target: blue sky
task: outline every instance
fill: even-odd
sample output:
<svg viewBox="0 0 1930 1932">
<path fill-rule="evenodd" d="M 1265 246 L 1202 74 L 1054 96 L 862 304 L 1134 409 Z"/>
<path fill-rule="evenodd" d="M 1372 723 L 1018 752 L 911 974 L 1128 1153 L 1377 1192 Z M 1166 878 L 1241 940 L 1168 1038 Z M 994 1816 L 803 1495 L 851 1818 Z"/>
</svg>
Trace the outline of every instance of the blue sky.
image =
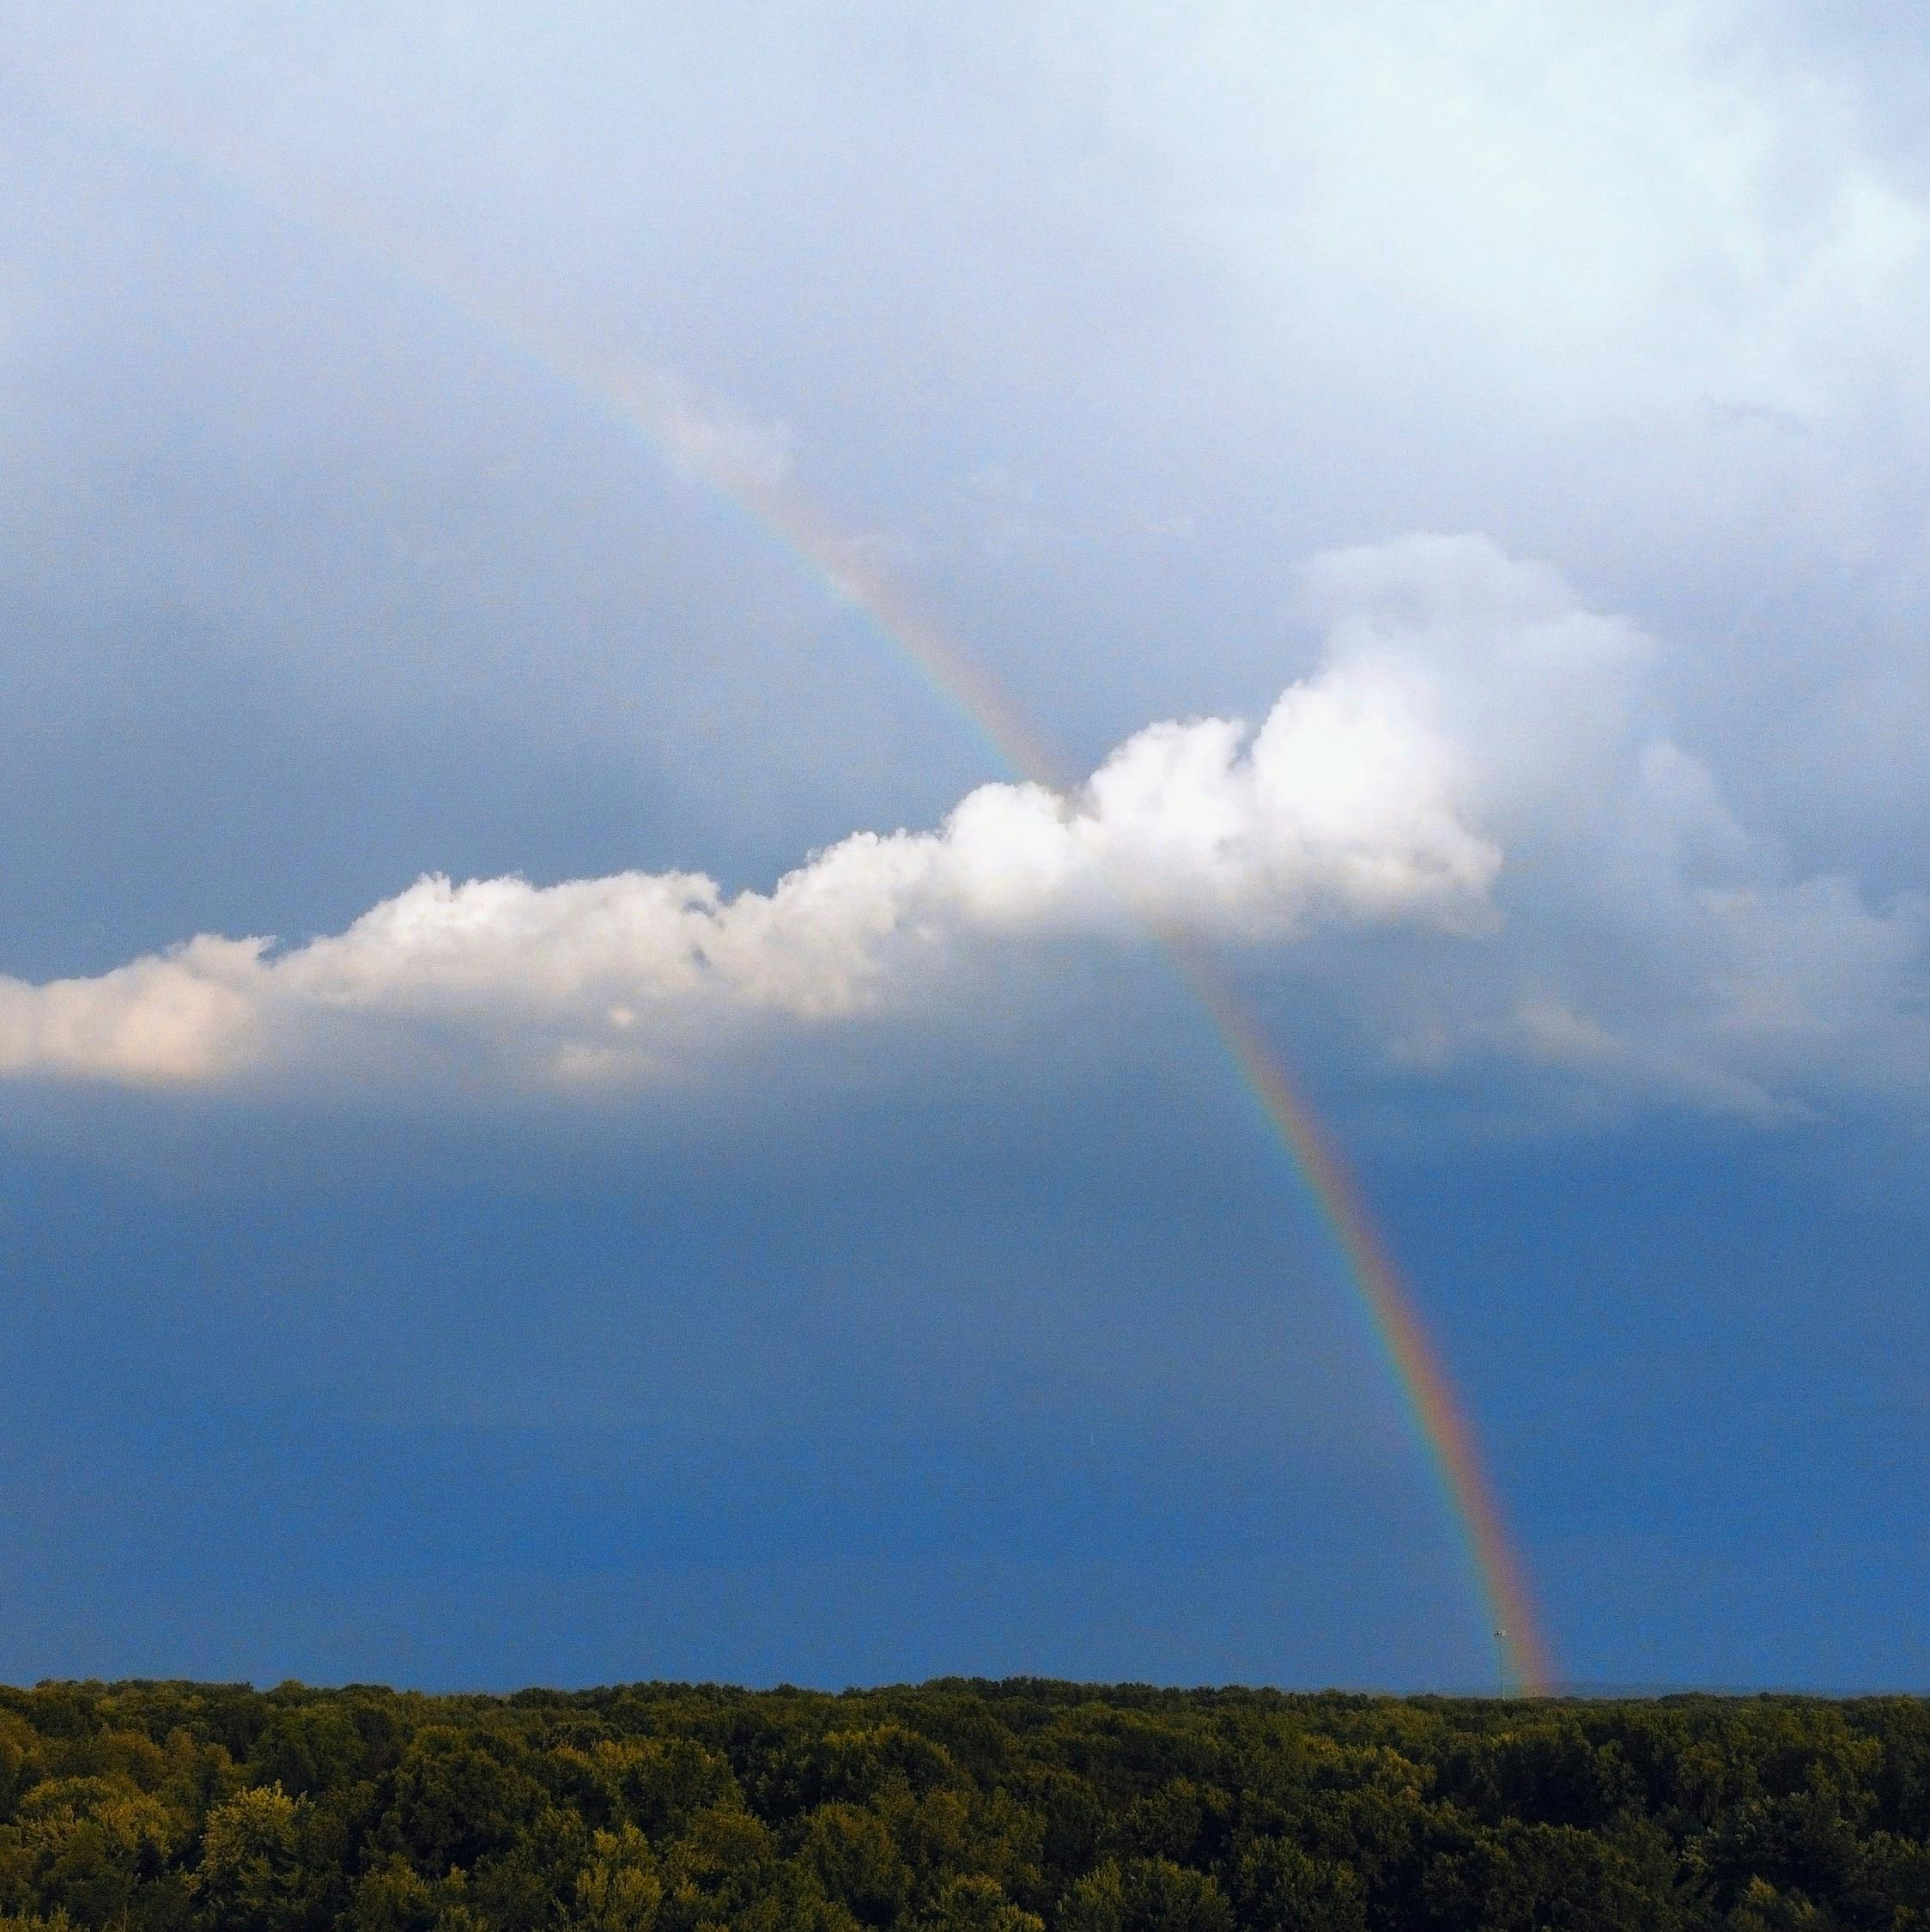
<svg viewBox="0 0 1930 1932">
<path fill-rule="evenodd" d="M 984 8 L 922 21 L 887 7 L 576 9 L 64 7 L 11 15 L 0 140 L 26 188 L 0 215 L 0 1262 L 18 1420 L 0 1455 L 0 1677 L 117 1672 L 481 1685 L 667 1675 L 836 1683 L 953 1671 L 1446 1686 L 1485 1682 L 1492 1656 L 1456 1537 L 1319 1218 L 1143 935 L 1149 918 L 1211 949 L 1343 1143 L 1474 1414 L 1566 1676 L 1583 1681 L 1919 1686 L 1924 1680 L 1926 891 L 1922 302 L 1930 285 L 1930 159 L 1908 106 L 1925 53 L 1873 12 L 1408 4 L 1352 8 Z M 1049 798 L 706 474 L 718 453 L 814 507 L 851 559 L 934 614 L 1089 783 Z M 653 437 L 531 350 L 552 334 L 677 400 L 678 431 Z"/>
</svg>

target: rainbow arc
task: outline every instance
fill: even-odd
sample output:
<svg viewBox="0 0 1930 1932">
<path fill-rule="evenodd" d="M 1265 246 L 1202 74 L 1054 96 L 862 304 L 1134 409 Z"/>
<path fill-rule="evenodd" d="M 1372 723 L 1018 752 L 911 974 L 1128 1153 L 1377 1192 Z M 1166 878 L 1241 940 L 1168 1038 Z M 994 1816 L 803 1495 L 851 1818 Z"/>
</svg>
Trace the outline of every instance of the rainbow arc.
<svg viewBox="0 0 1930 1932">
<path fill-rule="evenodd" d="M 1414 1293 L 1398 1268 L 1332 1138 L 1253 1014 L 1202 946 L 1180 930 L 1143 920 L 1204 1014 L 1270 1137 L 1285 1151 L 1335 1240 L 1353 1291 L 1385 1356 L 1464 1544 L 1511 1682 L 1530 1694 L 1545 1693 L 1556 1680 L 1528 1583 L 1467 1410 L 1429 1332 Z M 679 467 L 692 471 L 745 512 L 836 598 L 863 615 L 873 634 L 968 721 L 1017 775 L 1064 794 L 1071 787 L 1043 739 L 981 665 L 894 583 L 797 488 L 786 465 L 745 460 L 739 438 L 703 434 L 675 385 L 599 379 L 597 360 L 533 331 L 518 332 L 521 343 L 586 395 L 635 425 Z"/>
</svg>

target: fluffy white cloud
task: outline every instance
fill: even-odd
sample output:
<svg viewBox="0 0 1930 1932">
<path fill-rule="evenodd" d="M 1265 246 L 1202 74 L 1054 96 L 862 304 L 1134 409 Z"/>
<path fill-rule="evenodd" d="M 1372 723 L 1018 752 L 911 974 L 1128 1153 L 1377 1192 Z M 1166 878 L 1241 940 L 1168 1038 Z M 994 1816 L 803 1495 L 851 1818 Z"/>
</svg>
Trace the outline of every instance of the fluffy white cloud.
<svg viewBox="0 0 1930 1932">
<path fill-rule="evenodd" d="M 264 943 L 203 936 L 160 957 L 148 956 L 95 978 L 60 980 L 38 986 L 0 977 L 0 1072 L 159 1084 L 206 1082 L 238 1070 L 255 1052 Z"/>
<path fill-rule="evenodd" d="M 1257 729 L 1218 718 L 1156 723 L 1130 738 L 1069 798 L 1028 783 L 980 787 L 935 831 L 853 834 L 762 891 L 728 895 L 703 874 L 629 872 L 556 884 L 425 877 L 338 933 L 291 948 L 205 936 L 93 979 L 0 983 L 0 1072 L 52 1078 L 195 1084 L 439 1063 L 500 1082 L 685 1078 L 751 1029 L 819 1028 L 881 1005 L 943 1020 L 958 965 L 998 947 L 1049 972 L 1043 941 L 1130 945 L 1149 929 L 1180 931 L 1232 947 L 1254 972 L 1340 971 L 1338 996 L 1393 1060 L 1420 1071 L 1505 1059 L 1596 1095 L 1658 1094 L 1774 1117 L 1823 1082 L 1920 1083 L 1929 1071 L 1921 1015 L 1926 907 L 1915 897 L 1873 908 L 1843 877 L 1787 878 L 1772 846 L 1739 826 L 1707 769 L 1666 734 L 1651 688 L 1654 646 L 1630 623 L 1587 611 L 1558 574 L 1477 538 L 1417 538 L 1321 556 L 1304 573 L 1308 607 L 1326 638 L 1321 667 L 1287 690 Z M 1293 943 L 1320 929 L 1334 938 L 1309 965 Z M 1372 936 L 1398 926 L 1424 942 L 1388 948 Z"/>
<path fill-rule="evenodd" d="M 541 1074 L 659 1072 L 734 1021 L 757 1015 L 809 1023 L 915 994 L 936 960 L 984 936 L 1129 931 L 1137 917 L 1247 939 L 1286 937 L 1315 921 L 1408 920 L 1449 928 L 1479 920 L 1501 855 L 1458 815 L 1458 756 L 1404 675 L 1363 654 L 1287 691 L 1257 733 L 1223 719 L 1155 725 L 1126 741 L 1071 799 L 1030 784 L 983 786 L 963 799 L 937 832 L 855 833 L 762 891 L 728 896 L 703 874 L 632 872 L 539 887 L 515 877 L 457 883 L 427 876 L 334 935 L 280 951 L 264 940 L 202 938 L 95 978 L 39 985 L 0 980 L 0 1072 L 140 1083 L 209 1082 L 356 1052 L 351 1026 Z"/>
<path fill-rule="evenodd" d="M 1400 1064 L 1440 1074 L 1505 1061 L 1531 1079 L 1524 1105 L 1584 1113 L 1659 1098 L 1768 1120 L 1793 1116 L 1846 1091 L 1924 1098 L 1929 1092 L 1930 897 L 1904 890 L 1875 903 L 1848 872 L 1794 875 L 1775 838 L 1741 823 L 1708 766 L 1673 737 L 1660 694 L 1665 666 L 1655 642 L 1628 623 L 1587 612 L 1556 572 L 1510 560 L 1481 539 L 1414 538 L 1327 556 L 1308 571 L 1308 596 L 1335 659 L 1404 692 L 1456 755 L 1461 818 L 1506 854 L 1490 896 L 1496 924 L 1473 945 L 1355 957 L 1349 997 L 1365 1029 Z"/>
</svg>

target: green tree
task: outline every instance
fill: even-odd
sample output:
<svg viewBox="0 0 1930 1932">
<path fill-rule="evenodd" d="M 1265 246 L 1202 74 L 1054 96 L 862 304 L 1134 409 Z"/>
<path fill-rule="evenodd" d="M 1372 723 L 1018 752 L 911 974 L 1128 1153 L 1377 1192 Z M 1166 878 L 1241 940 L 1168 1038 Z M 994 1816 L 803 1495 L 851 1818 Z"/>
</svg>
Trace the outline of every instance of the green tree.
<svg viewBox="0 0 1930 1932">
<path fill-rule="evenodd" d="M 1233 1886 L 1241 1926 L 1253 1932 L 1363 1932 L 1367 1923 L 1365 1893 L 1357 1873 L 1345 1864 L 1313 1857 L 1298 1846 L 1280 1837 L 1265 1837 L 1249 1843 L 1240 1853 Z"/>
<path fill-rule="evenodd" d="M 887 1926 L 904 1910 L 913 1890 L 913 1877 L 888 1826 L 875 1812 L 844 1802 L 821 1806 L 807 1816 L 800 1854 L 822 1883 L 828 1896 L 845 1905 L 862 1923 Z"/>
<path fill-rule="evenodd" d="M 107 1925 L 129 1915 L 141 1884 L 160 1879 L 191 1833 L 191 1821 L 156 1796 L 139 1790 L 121 1776 L 81 1776 L 50 1778 L 32 1788 L 17 1801 L 14 1827 L 0 1835 L 0 1880 L 8 1906 L 50 1913 L 64 1910 L 84 1926 Z"/>
<path fill-rule="evenodd" d="M 1211 1877 L 1160 1858 L 1107 1861 L 1071 1889 L 1059 1917 L 1064 1932 L 1232 1932 L 1234 1919 L 1228 1900 Z"/>
<path fill-rule="evenodd" d="M 204 1824 L 200 1862 L 187 1882 L 201 1923 L 218 1932 L 288 1932 L 306 1923 L 314 1915 L 321 1886 L 305 1865 L 306 1832 L 311 1809 L 306 1801 L 292 1798 L 277 1784 L 243 1790 L 210 1810 Z"/>
<path fill-rule="evenodd" d="M 662 1905 L 665 1890 L 656 1858 L 645 1833 L 628 1823 L 616 1832 L 598 1831 L 592 1836 L 590 1858 L 575 1878 L 573 1924 L 587 1932 L 652 1932 Z"/>
<path fill-rule="evenodd" d="M 440 1725 L 425 1728 L 412 1740 L 394 1775 L 391 1802 L 381 1833 L 391 1847 L 404 1851 L 425 1876 L 433 1878 L 507 1850 L 545 1802 L 545 1792 L 519 1762 L 525 1754 L 517 1741 Z"/>
<path fill-rule="evenodd" d="M 1045 1920 L 1016 1905 L 995 1880 L 980 1875 L 961 1875 L 946 1882 L 928 1910 L 917 1922 L 921 1932 L 1045 1932 Z"/>
</svg>

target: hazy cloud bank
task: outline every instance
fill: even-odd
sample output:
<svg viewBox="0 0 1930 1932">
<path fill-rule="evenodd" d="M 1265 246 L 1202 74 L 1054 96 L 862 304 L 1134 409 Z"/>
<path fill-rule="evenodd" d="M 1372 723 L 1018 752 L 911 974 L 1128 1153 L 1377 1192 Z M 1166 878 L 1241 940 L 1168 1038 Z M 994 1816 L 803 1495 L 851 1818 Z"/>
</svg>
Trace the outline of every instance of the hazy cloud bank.
<svg viewBox="0 0 1930 1932">
<path fill-rule="evenodd" d="M 1052 968 L 1034 941 L 1132 943 L 1152 922 L 1229 945 L 1255 973 L 1301 971 L 1295 943 L 1319 931 L 1350 934 L 1343 992 L 1381 1048 L 1420 1073 L 1495 1055 L 1622 1093 L 1658 1091 L 1764 1115 L 1788 1109 L 1819 1078 L 1891 1084 L 1922 1076 L 1923 902 L 1870 907 L 1847 878 L 1783 877 L 1773 849 L 1738 824 L 1706 769 L 1663 730 L 1648 689 L 1654 646 L 1630 623 L 1588 611 L 1555 570 L 1509 559 L 1484 538 L 1417 538 L 1320 556 L 1304 573 L 1305 598 L 1326 639 L 1320 667 L 1287 689 L 1258 728 L 1219 717 L 1155 723 L 1130 738 L 1069 798 L 1025 783 L 979 787 L 933 831 L 859 832 L 810 858 L 768 890 L 728 894 L 703 873 L 634 872 L 551 884 L 425 877 L 335 934 L 293 946 L 205 935 L 91 979 L 0 981 L 0 1072 L 16 1077 L 152 1085 L 366 1081 L 454 1068 L 466 1084 L 636 1084 L 698 1077 L 719 1042 L 834 1025 L 878 1006 L 944 1018 L 960 968 L 998 948 L 1037 974 Z M 1428 936 L 1387 957 L 1369 935 L 1394 926 Z"/>
</svg>

